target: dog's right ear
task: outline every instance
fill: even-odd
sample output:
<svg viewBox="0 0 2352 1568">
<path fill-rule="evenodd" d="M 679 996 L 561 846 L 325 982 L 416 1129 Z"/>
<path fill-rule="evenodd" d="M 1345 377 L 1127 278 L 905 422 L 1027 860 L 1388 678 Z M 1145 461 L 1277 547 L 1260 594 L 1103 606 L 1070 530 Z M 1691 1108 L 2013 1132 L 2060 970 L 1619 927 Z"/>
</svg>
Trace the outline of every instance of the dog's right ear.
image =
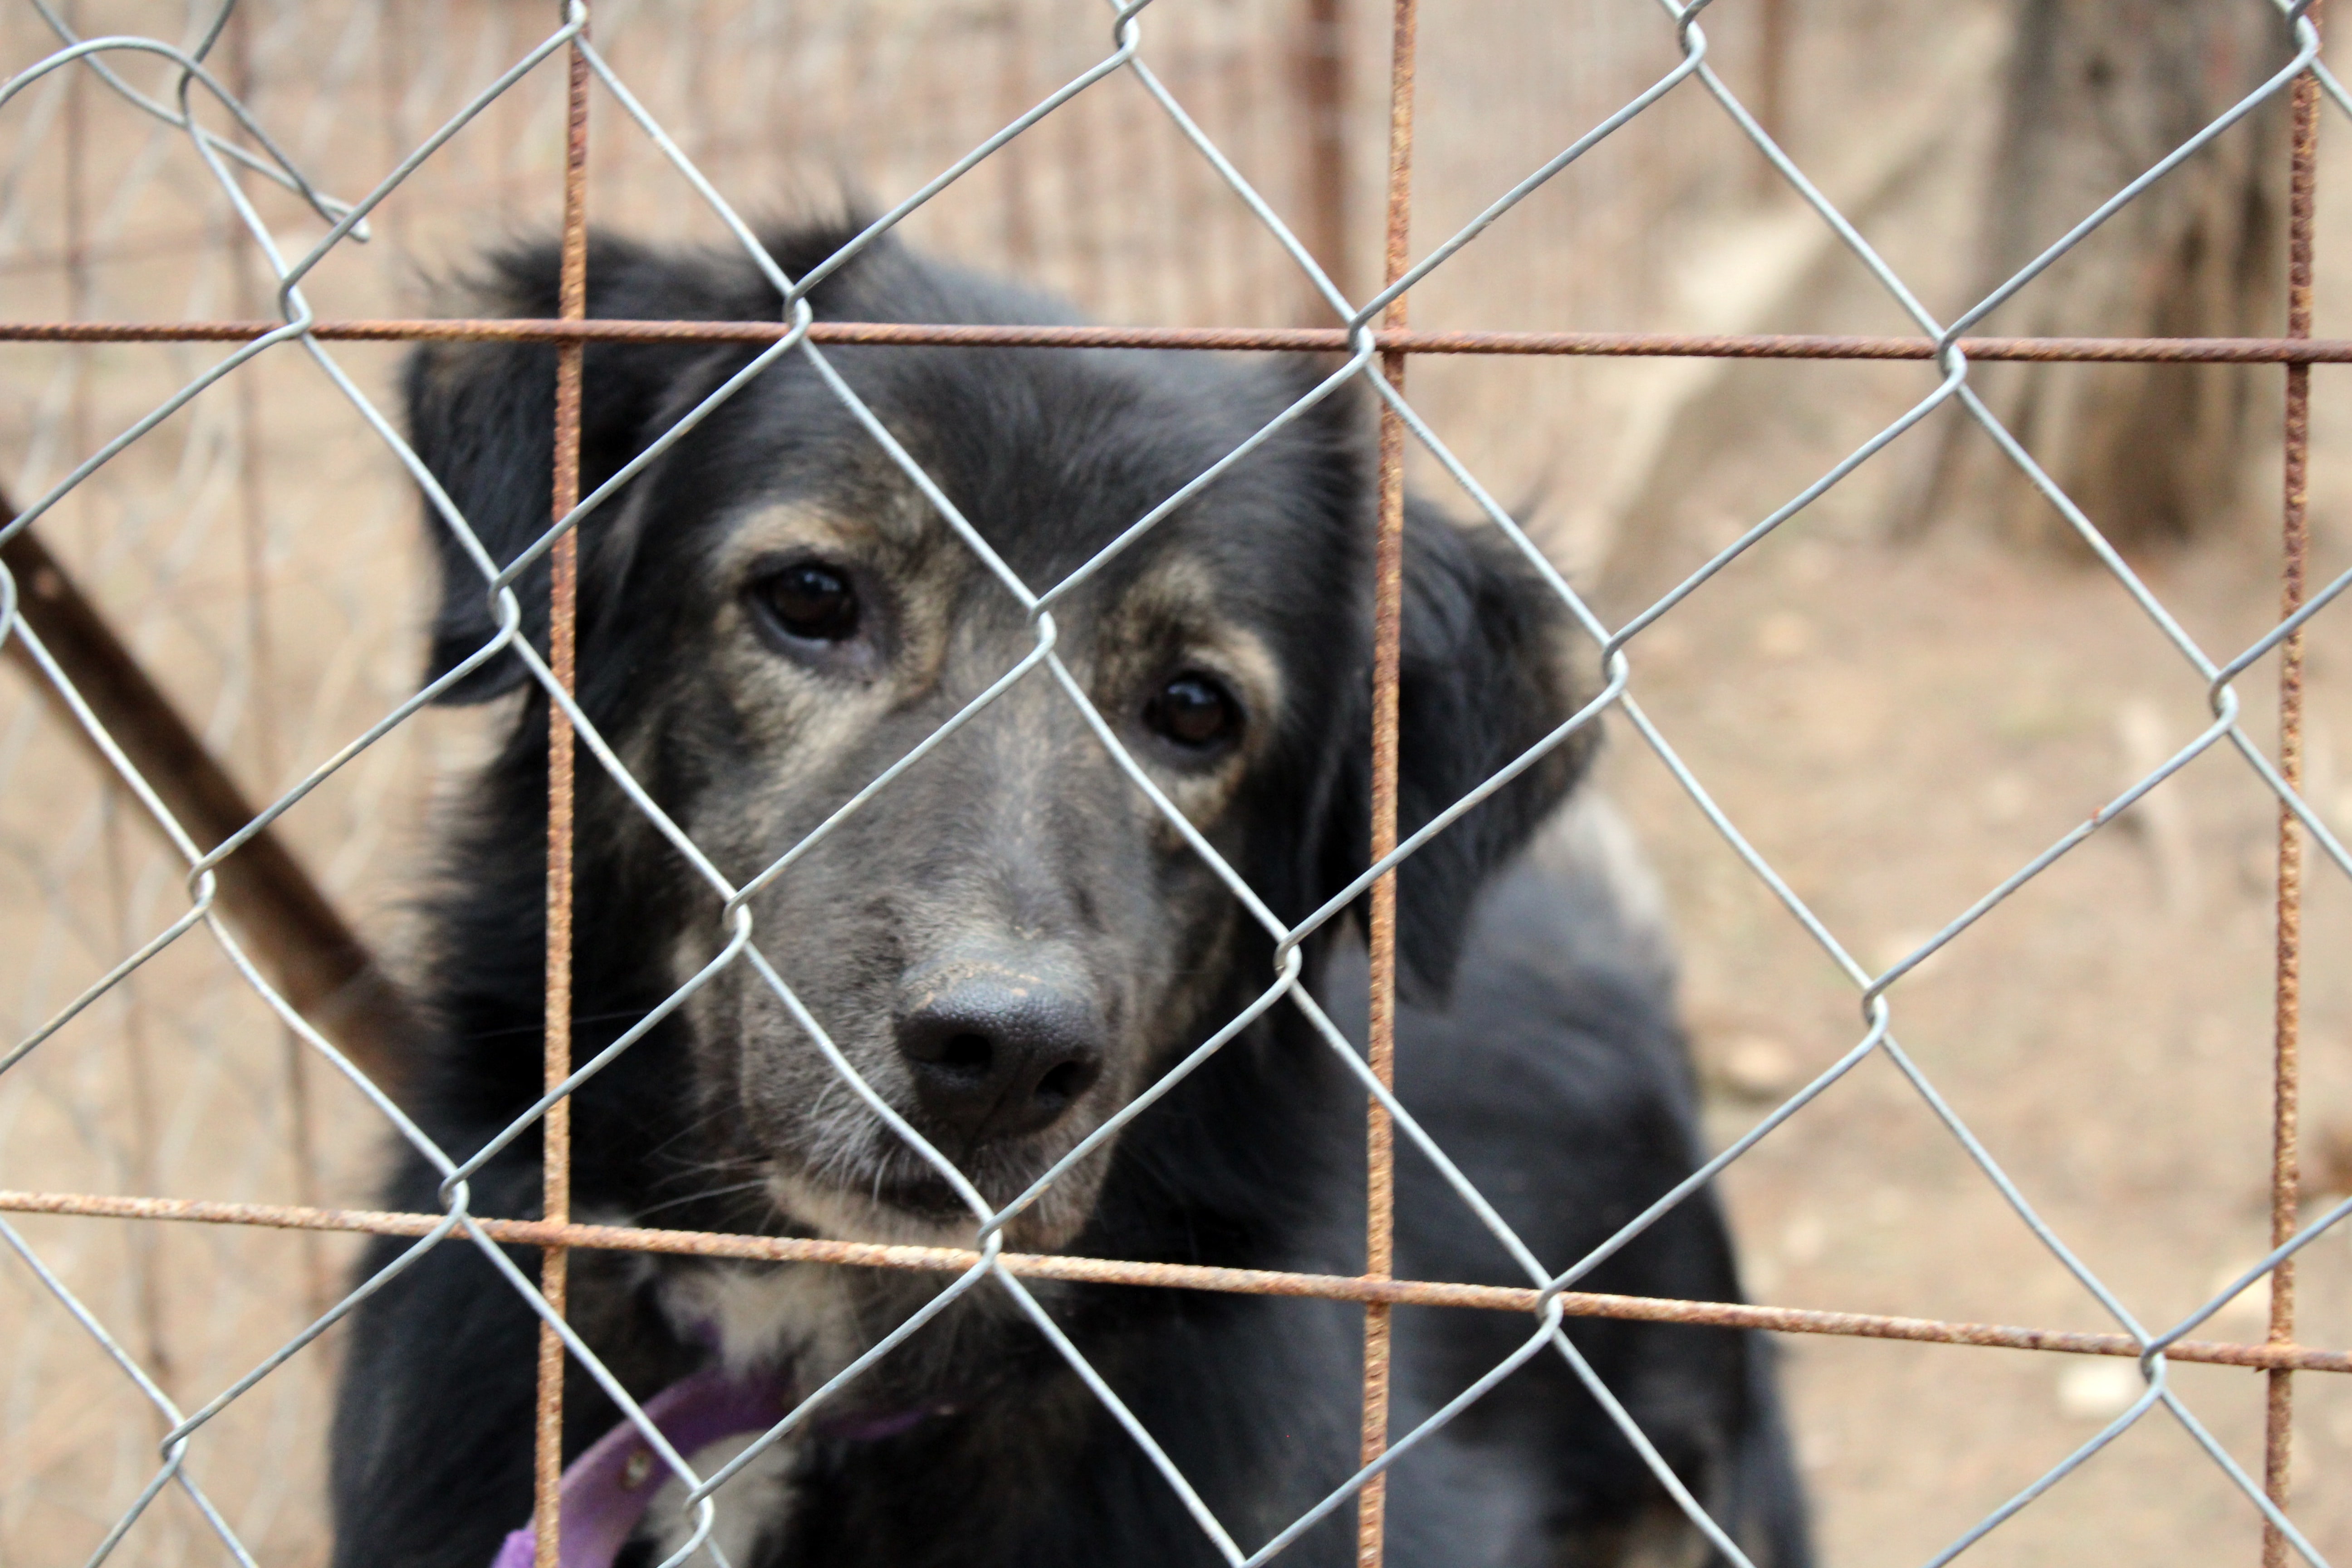
<svg viewBox="0 0 2352 1568">
<path fill-rule="evenodd" d="M 404 387 L 409 440 L 492 562 L 504 568 L 546 532 L 552 523 L 553 412 L 558 351 L 548 343 L 449 342 L 422 346 L 406 362 Z M 714 360 L 739 363 L 746 352 L 686 344 L 593 343 L 584 350 L 581 485 L 583 496 L 606 480 L 659 433 L 653 424 L 672 407 L 683 382 L 700 381 Z M 776 298 L 747 264 L 726 267 L 709 256 L 660 252 L 600 235 L 589 246 L 590 316 L 610 318 L 708 319 L 773 316 Z M 440 582 L 426 679 L 440 679 L 491 641 L 497 624 L 487 582 L 476 560 L 429 501 L 425 520 L 436 546 Z M 544 318 L 559 314 L 560 248 L 544 241 L 492 256 L 467 301 L 478 314 Z M 616 496 L 582 525 L 583 621 L 593 620 L 620 564 L 609 525 L 621 510 Z M 521 684 L 527 672 L 521 658 L 504 652 L 476 668 L 440 699 L 455 704 L 485 701 Z M 545 650 L 551 569 L 543 557 L 518 581 L 522 635 Z"/>
<path fill-rule="evenodd" d="M 1408 837 L 1557 732 L 1585 700 L 1576 668 L 1587 648 L 1559 598 L 1490 525 L 1458 526 L 1418 499 L 1407 498 L 1399 706 L 1398 828 Z M 1584 772 L 1598 735 L 1588 723 L 1405 859 L 1399 877 L 1399 943 L 1404 994 L 1431 1002 L 1444 997 L 1479 889 L 1507 864 Z M 1324 842 L 1324 886 L 1334 890 L 1356 879 L 1368 864 L 1370 788 L 1370 670 L 1358 676 Z"/>
</svg>

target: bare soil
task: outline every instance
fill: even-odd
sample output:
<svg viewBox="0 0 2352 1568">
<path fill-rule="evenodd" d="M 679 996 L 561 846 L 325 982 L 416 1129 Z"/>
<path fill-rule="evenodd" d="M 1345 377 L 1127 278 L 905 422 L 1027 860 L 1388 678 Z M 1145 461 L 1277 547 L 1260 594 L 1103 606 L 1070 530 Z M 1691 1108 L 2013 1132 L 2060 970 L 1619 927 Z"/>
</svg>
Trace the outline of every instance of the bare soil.
<svg viewBox="0 0 2352 1568">
<path fill-rule="evenodd" d="M 2207 726 L 2204 682 L 2110 574 L 2083 555 L 1987 536 L 1964 512 L 1918 532 L 1908 506 L 1926 447 L 1917 431 L 1712 580 L 1633 646 L 1633 695 L 1735 826 L 1867 972 L 1892 965 Z M 1894 1038 L 2054 1235 L 2148 1327 L 2176 1321 L 2266 1248 L 2271 1158 L 2275 804 L 2224 742 L 2034 879 L 1890 991 Z M 1882 1054 L 1867 1059 L 1736 1164 L 1724 1179 L 1756 1300 L 1810 1307 L 2105 1331 L 2118 1325 L 2031 1229 L 1919 1090 Z M 2138 1389 L 2130 1362 L 1790 1335 L 1780 1341 L 1827 1563 L 1924 1562 L 2094 1436 Z M 1864 1037 L 1858 989 L 1734 852 L 1636 733 L 1618 722 L 1603 774 L 1662 872 L 1684 950 L 1687 1013 L 1709 1089 L 1708 1133 L 1721 1147 Z M 1925 367 L 1753 365 L 1732 373 L 1656 514 L 1639 520 L 1598 596 L 1612 625 L 1645 605 L 1932 387 Z M 2258 1516 L 2176 1421 L 2159 1409 L 1986 1541 L 1969 1560 L 2005 1563 L 2252 1562 Z M 2304 942 L 2303 1129 L 2310 1200 L 2352 1189 L 2351 888 L 2334 868 L 2313 868 Z M 2137 568 L 2191 638 L 2226 658 L 2276 620 L 2274 463 L 2251 477 L 2244 522 Z M 2352 1551 L 2352 1383 L 2309 1374 L 2296 1380 L 2296 1516 L 2323 1552 Z M 2352 721 L 2352 619 L 2315 622 L 2308 661 L 2308 793 L 2336 825 L 2352 820 L 2344 748 Z M 2262 1374 L 2180 1366 L 2172 1384 L 2247 1472 L 2261 1475 Z M 2345 568 L 2345 384 L 2316 376 L 2315 582 Z M 2297 1338 L 2338 1346 L 2352 1334 L 2352 1246 L 2330 1234 L 2299 1266 Z M 1874 331 L 1885 316 L 1868 284 L 1842 274 L 1811 294 L 1791 328 Z M 2246 733 L 2275 754 L 2274 658 L 2240 679 Z M 2267 1298 L 2249 1290 L 2200 1334 L 2261 1340 Z M 1899 235 L 1953 195 L 1926 188 L 1888 226 Z"/>
</svg>

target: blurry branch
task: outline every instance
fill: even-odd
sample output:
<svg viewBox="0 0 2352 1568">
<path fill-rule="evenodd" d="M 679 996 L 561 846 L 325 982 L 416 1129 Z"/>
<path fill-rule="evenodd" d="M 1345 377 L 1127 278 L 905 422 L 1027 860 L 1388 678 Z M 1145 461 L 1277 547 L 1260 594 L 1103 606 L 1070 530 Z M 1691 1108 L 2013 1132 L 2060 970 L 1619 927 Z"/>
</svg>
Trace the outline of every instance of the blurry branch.
<svg viewBox="0 0 2352 1568">
<path fill-rule="evenodd" d="M 416 1026 L 409 1006 L 399 989 L 272 828 L 258 833 L 216 868 L 218 906 L 286 999 L 386 1091 L 399 1094 Z M 28 528 L 0 546 L 0 561 L 17 582 L 19 616 L 39 637 L 99 721 L 195 843 L 207 851 L 246 826 L 259 813 L 107 622 Z M 18 637 L 10 637 L 5 649 L 104 770 L 111 769 Z M 14 520 L 14 510 L 0 497 L 0 528 Z"/>
<path fill-rule="evenodd" d="M 2013 0 L 2013 46 L 1990 194 L 1980 288 L 1989 292 L 2104 201 L 2253 89 L 2291 54 L 2286 27 L 2270 6 L 2192 0 Z M 2286 100 L 2276 96 L 2135 199 L 1979 329 L 2013 333 L 2147 336 L 2264 335 L 2279 330 L 2283 287 Z M 2103 531 L 2125 548 L 2210 532 L 2231 520 L 2245 477 L 2245 425 L 2265 373 L 2252 367 L 2141 366 L 1983 366 L 1973 380 L 1988 405 Z M 2053 537 L 2062 521 L 1985 436 L 1956 413 L 1941 419 L 1945 438 L 1923 515 L 1965 507 L 2026 538 Z"/>
</svg>

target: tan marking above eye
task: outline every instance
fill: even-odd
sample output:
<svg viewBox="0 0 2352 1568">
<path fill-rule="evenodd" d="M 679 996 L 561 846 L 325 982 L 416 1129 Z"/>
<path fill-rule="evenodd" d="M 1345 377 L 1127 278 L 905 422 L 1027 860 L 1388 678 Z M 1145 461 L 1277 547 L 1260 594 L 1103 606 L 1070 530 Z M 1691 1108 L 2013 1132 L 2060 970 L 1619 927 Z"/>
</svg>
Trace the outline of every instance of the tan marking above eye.
<svg viewBox="0 0 2352 1568">
<path fill-rule="evenodd" d="M 1143 705 L 1168 680 L 1190 669 L 1202 671 L 1226 687 L 1241 709 L 1242 732 L 1233 757 L 1243 758 L 1255 751 L 1254 741 L 1274 731 L 1285 694 L 1278 664 L 1265 641 L 1251 628 L 1230 618 L 1221 606 L 1230 601 L 1206 565 L 1193 555 L 1172 550 L 1150 565 L 1101 617 L 1096 679 L 1097 701 L 1115 705 L 1123 723 L 1134 723 Z"/>
<path fill-rule="evenodd" d="M 1173 654 L 1165 637 L 1152 639 L 1116 674 L 1116 693 L 1097 699 L 1118 701 L 1124 710 L 1113 719 L 1131 736 L 1143 721 L 1143 710 L 1153 691 L 1170 677 L 1192 669 L 1212 674 L 1230 690 L 1241 708 L 1240 731 L 1234 744 L 1206 751 L 1197 765 L 1183 766 L 1174 743 L 1133 748 L 1138 762 L 1153 773 L 1165 797 L 1196 827 L 1206 830 L 1223 817 L 1255 758 L 1261 753 L 1276 729 L 1283 688 L 1276 662 L 1265 644 L 1250 630 L 1229 623 L 1207 627 L 1194 621 Z M 1191 854 L 1172 827 L 1166 829 L 1162 848 L 1171 853 Z"/>
<path fill-rule="evenodd" d="M 863 559 L 874 554 L 885 532 L 862 519 L 807 502 L 777 502 L 752 510 L 723 533 L 716 564 L 719 580 L 737 586 L 744 583 L 757 562 L 797 553 Z"/>
<path fill-rule="evenodd" d="M 756 591 L 761 573 L 797 557 L 855 573 L 861 584 L 861 629 L 888 637 L 893 684 L 913 689 L 936 677 L 946 658 L 954 608 L 970 566 L 968 555 L 942 530 L 916 527 L 906 510 L 885 493 L 868 511 L 856 511 L 813 500 L 773 501 L 750 510 L 727 530 L 710 564 L 719 597 L 730 607 L 724 614 L 741 617 L 746 595 Z"/>
</svg>

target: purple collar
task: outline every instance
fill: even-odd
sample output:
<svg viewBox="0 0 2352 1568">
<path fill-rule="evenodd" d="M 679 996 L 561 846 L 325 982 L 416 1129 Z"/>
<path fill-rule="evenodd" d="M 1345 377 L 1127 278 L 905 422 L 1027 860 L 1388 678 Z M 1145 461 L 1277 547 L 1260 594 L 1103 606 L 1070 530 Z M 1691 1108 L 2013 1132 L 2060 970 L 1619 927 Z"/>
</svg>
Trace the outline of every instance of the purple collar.
<svg viewBox="0 0 2352 1568">
<path fill-rule="evenodd" d="M 635 1531 L 652 1500 L 671 1473 L 644 1440 L 634 1424 L 625 1419 L 578 1457 L 562 1475 L 560 1491 L 561 1535 L 558 1558 L 562 1568 L 610 1568 Z M 644 1414 L 683 1458 L 730 1436 L 765 1431 L 782 1420 L 791 1406 L 789 1384 L 775 1381 L 740 1382 L 714 1365 L 675 1383 L 643 1403 Z M 957 1405 L 941 1403 L 896 1409 L 844 1411 L 812 1424 L 818 1436 L 854 1442 L 883 1440 L 908 1433 L 935 1415 L 952 1414 Z M 529 1523 L 507 1536 L 490 1568 L 532 1568 L 535 1560 L 536 1527 Z"/>
<path fill-rule="evenodd" d="M 654 1496 L 671 1474 L 629 1420 L 624 1419 L 567 1467 L 561 1480 L 559 1561 L 562 1568 L 609 1568 L 635 1532 Z M 644 1413 L 677 1452 L 686 1457 L 727 1436 L 765 1430 L 782 1420 L 789 1406 L 785 1389 L 776 1383 L 749 1384 L 731 1379 L 715 1365 L 673 1384 L 643 1403 Z M 535 1525 L 529 1523 L 508 1535 L 491 1568 L 532 1568 L 536 1548 Z"/>
</svg>

